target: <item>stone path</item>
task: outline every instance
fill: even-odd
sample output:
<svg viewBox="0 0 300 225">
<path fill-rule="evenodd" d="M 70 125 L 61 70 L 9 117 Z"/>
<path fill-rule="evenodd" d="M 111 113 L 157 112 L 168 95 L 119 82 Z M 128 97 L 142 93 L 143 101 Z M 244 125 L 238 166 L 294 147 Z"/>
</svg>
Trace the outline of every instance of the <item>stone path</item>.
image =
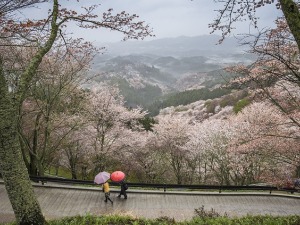
<svg viewBox="0 0 300 225">
<path fill-rule="evenodd" d="M 118 193 L 118 189 L 112 189 L 111 197 L 115 204 L 104 203 L 104 195 L 99 188 L 85 188 L 52 184 L 47 183 L 46 185 L 36 184 L 34 189 L 37 196 L 46 219 L 50 219 L 59 218 L 67 216 L 91 214 L 99 215 L 108 214 L 127 214 L 140 217 L 155 218 L 163 216 L 167 216 L 179 221 L 190 219 L 194 216 L 194 209 L 199 208 L 203 205 L 206 210 L 213 208 L 216 212 L 222 214 L 226 213 L 230 216 L 241 216 L 249 214 L 256 215 L 268 214 L 275 215 L 300 215 L 300 195 L 288 195 L 265 192 L 254 193 L 228 192 L 221 193 L 215 192 L 179 192 L 171 191 L 164 193 L 163 190 L 155 191 L 146 191 L 132 190 L 128 191 L 128 199 L 126 200 L 117 198 Z M 0 223 L 14 221 L 14 214 L 6 192 L 4 184 L 0 182 Z"/>
</svg>

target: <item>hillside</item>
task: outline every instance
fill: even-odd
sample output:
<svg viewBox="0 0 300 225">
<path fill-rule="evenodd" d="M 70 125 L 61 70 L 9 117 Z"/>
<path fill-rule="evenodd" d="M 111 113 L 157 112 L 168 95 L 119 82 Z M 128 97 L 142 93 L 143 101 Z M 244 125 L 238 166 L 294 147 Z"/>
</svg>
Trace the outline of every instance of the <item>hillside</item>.
<svg viewBox="0 0 300 225">
<path fill-rule="evenodd" d="M 224 67 L 241 62 L 246 63 L 250 63 L 253 59 L 252 55 L 242 53 L 243 49 L 237 45 L 237 41 L 230 37 L 224 45 L 217 45 L 215 44 L 220 37 L 213 35 L 211 36 L 187 37 L 183 37 L 168 39 L 162 39 L 146 42 L 125 42 L 110 44 L 108 50 L 110 54 L 105 54 L 96 56 L 93 62 L 91 74 L 99 74 L 92 80 L 97 83 L 105 81 L 119 86 L 122 95 L 124 96 L 128 106 L 133 107 L 140 105 L 155 114 L 163 107 L 171 106 L 170 95 L 176 96 L 178 102 L 174 105 L 185 104 L 202 99 L 207 99 L 207 95 L 214 89 L 219 87 L 230 79 L 233 76 L 223 70 Z M 191 91 L 196 90 L 195 92 L 201 93 L 204 96 L 192 97 L 185 91 Z"/>
<path fill-rule="evenodd" d="M 159 112 L 159 116 L 163 116 L 171 114 L 171 115 L 175 114 L 180 117 L 188 118 L 192 121 L 196 121 L 201 122 L 209 118 L 220 119 L 224 119 L 231 115 L 240 111 L 246 106 L 252 102 L 253 96 L 245 90 L 241 90 L 239 91 L 235 91 L 225 94 L 220 93 L 219 96 L 215 95 L 210 99 L 208 98 L 203 98 L 186 105 L 175 105 L 167 107 L 163 107 Z"/>
<path fill-rule="evenodd" d="M 168 94 L 155 101 L 150 105 L 145 107 L 149 112 L 151 116 L 155 116 L 159 114 L 160 110 L 161 110 L 168 107 L 186 106 L 190 104 L 201 100 L 205 100 L 218 98 L 228 94 L 232 91 L 228 89 L 217 88 L 212 90 L 207 89 L 209 88 L 203 87 L 205 88 L 188 90 L 185 91 Z"/>
</svg>

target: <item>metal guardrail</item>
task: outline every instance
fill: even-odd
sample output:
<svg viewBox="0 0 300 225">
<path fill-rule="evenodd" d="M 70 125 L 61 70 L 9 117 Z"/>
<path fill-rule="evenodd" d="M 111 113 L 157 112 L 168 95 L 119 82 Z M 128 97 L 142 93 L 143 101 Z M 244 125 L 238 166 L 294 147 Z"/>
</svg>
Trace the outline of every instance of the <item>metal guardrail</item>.
<svg viewBox="0 0 300 225">
<path fill-rule="evenodd" d="M 218 190 L 220 194 L 223 190 L 230 190 L 234 191 L 245 190 L 253 190 L 257 191 L 260 190 L 269 191 L 271 195 L 271 193 L 276 190 L 277 191 L 281 191 L 290 192 L 293 194 L 294 192 L 298 192 L 298 189 L 294 188 L 278 188 L 273 186 L 251 185 L 238 186 L 230 185 L 189 185 L 167 184 L 159 184 L 137 183 L 128 183 L 127 181 L 128 187 L 152 188 L 163 189 L 165 193 L 167 189 L 177 189 L 200 190 Z M 30 176 L 30 179 L 35 182 L 40 182 L 43 184 L 47 182 L 52 182 L 70 184 L 94 185 L 98 185 L 93 182 L 94 181 L 86 180 L 80 180 L 70 179 L 51 177 Z M 108 183 L 112 186 L 119 186 L 119 183 L 111 182 Z"/>
</svg>

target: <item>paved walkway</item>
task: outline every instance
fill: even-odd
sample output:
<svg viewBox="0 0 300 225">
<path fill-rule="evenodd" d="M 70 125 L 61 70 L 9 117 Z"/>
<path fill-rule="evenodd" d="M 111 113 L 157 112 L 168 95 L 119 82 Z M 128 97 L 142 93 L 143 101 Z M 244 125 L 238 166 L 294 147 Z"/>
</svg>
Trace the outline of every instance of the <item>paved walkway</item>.
<svg viewBox="0 0 300 225">
<path fill-rule="evenodd" d="M 227 213 L 230 216 L 241 216 L 249 214 L 256 215 L 268 214 L 275 215 L 291 215 L 300 214 L 300 195 L 288 195 L 265 192 L 254 193 L 228 192 L 221 193 L 215 192 L 168 192 L 164 193 L 163 190 L 157 191 L 144 191 L 132 190 L 128 191 L 128 199 L 126 200 L 117 198 L 117 189 L 112 189 L 111 197 L 114 201 L 114 205 L 104 202 L 104 194 L 97 188 L 84 188 L 59 185 L 47 183 L 44 186 L 40 184 L 35 184 L 34 189 L 37 196 L 46 219 L 50 219 L 59 218 L 67 216 L 91 214 L 99 215 L 108 214 L 123 214 L 149 218 L 155 218 L 163 216 L 167 216 L 179 221 L 190 219 L 194 216 L 194 209 L 199 208 L 203 205 L 206 210 L 213 209 L 221 214 Z M 0 182 L 0 223 L 14 221 L 14 214 L 6 192 L 4 184 Z"/>
</svg>

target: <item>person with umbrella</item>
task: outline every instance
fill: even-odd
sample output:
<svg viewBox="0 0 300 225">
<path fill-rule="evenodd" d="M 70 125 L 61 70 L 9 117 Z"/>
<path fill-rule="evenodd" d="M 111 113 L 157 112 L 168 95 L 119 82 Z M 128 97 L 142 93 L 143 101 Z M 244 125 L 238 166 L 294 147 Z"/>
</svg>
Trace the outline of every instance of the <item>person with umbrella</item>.
<svg viewBox="0 0 300 225">
<path fill-rule="evenodd" d="M 107 183 L 106 181 L 103 185 L 103 191 L 105 194 L 105 200 L 104 200 L 107 204 L 108 199 L 113 205 L 113 202 L 110 198 L 110 189 L 108 181 Z"/>
<path fill-rule="evenodd" d="M 127 195 L 126 190 L 128 189 L 128 185 L 126 184 L 125 180 L 124 180 L 120 182 L 121 188 L 120 192 L 118 196 L 119 199 L 121 196 L 122 195 L 124 195 L 124 199 L 127 199 Z"/>
<path fill-rule="evenodd" d="M 110 173 L 103 171 L 105 172 L 101 172 L 95 176 L 94 181 L 94 183 L 98 184 L 102 184 L 102 189 L 105 194 L 105 200 L 103 201 L 107 202 L 109 200 L 113 205 L 113 201 L 110 198 L 110 188 L 108 182 L 107 182 L 110 178 Z"/>
<path fill-rule="evenodd" d="M 124 173 L 121 171 L 116 171 L 111 174 L 111 179 L 112 181 L 120 183 L 121 187 L 121 190 L 119 195 L 118 196 L 120 199 L 121 195 L 124 195 L 124 199 L 127 199 L 127 195 L 126 191 L 128 188 L 128 186 L 125 181 L 125 173 Z"/>
</svg>

